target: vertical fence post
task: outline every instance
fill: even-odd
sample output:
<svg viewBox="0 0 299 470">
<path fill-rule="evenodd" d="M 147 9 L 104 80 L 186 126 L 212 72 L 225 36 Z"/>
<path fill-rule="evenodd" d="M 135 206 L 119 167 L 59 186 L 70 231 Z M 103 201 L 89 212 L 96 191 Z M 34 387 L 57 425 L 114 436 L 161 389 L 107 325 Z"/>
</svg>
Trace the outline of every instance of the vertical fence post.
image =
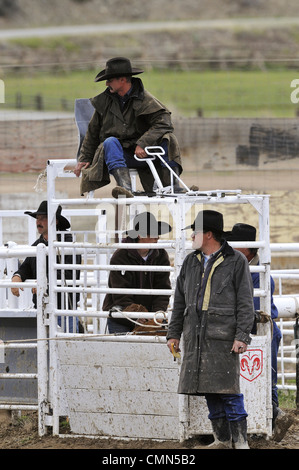
<svg viewBox="0 0 299 470">
<path fill-rule="evenodd" d="M 46 307 L 47 285 L 46 258 L 47 247 L 43 244 L 39 244 L 37 247 L 36 259 L 37 269 L 37 340 L 37 360 L 38 382 L 38 431 L 40 436 L 46 435 L 46 415 L 48 411 L 48 363 L 47 359 L 48 353 L 47 329 L 46 322 Z"/>
<path fill-rule="evenodd" d="M 297 314 L 295 325 L 294 323 L 294 331 L 295 347 L 296 367 L 296 405 L 297 411 L 299 408 L 299 318 Z"/>
</svg>

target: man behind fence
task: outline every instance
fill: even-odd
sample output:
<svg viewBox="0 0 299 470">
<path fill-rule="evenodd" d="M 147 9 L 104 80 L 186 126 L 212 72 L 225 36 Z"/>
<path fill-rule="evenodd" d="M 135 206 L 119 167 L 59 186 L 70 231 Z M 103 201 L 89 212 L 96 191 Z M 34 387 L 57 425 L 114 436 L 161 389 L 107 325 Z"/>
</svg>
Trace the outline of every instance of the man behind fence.
<svg viewBox="0 0 299 470">
<path fill-rule="evenodd" d="M 24 213 L 36 219 L 36 224 L 37 230 L 40 236 L 31 246 L 37 246 L 40 242 L 48 246 L 48 214 L 47 201 L 42 201 L 36 212 L 27 211 Z M 12 282 L 23 282 L 27 279 L 37 279 L 37 266 L 35 257 L 27 257 L 19 267 L 19 268 L 13 275 Z M 61 213 L 62 209 L 59 205 L 56 214 L 56 229 L 60 232 L 64 232 L 70 228 L 70 223 Z M 69 293 L 67 300 L 65 296 L 65 301 L 68 305 L 69 309 L 76 309 L 76 303 L 78 300 L 78 296 L 73 303 L 73 296 Z M 57 237 L 60 241 L 62 236 L 64 242 L 72 241 L 72 236 L 69 232 L 62 235 L 59 233 Z M 73 270 L 65 270 L 64 273 L 65 279 L 73 279 Z M 63 258 L 66 264 L 73 264 L 73 259 L 72 255 L 67 255 Z M 11 293 L 19 298 L 20 292 L 18 286 L 11 288 Z M 58 309 L 63 308 L 61 294 L 58 294 L 57 299 L 57 305 Z M 32 289 L 33 295 L 32 300 L 35 308 L 37 308 L 36 289 Z M 68 332 L 73 332 L 73 320 L 71 316 L 70 318 Z M 76 254 L 76 264 L 81 264 L 81 256 Z M 60 269 L 57 273 L 57 278 L 61 280 L 61 272 Z M 76 279 L 79 279 L 80 271 L 76 269 Z M 61 317 L 58 317 L 58 323 L 61 327 Z M 78 328 L 78 320 L 76 320 L 77 326 Z M 47 263 L 47 272 L 48 270 L 48 261 Z M 57 261 L 60 262 L 59 258 Z"/>
<path fill-rule="evenodd" d="M 283 412 L 279 407 L 277 384 L 277 375 L 278 369 L 277 356 L 282 335 L 280 330 L 275 321 L 278 316 L 278 311 L 273 299 L 275 287 L 275 283 L 271 275 L 270 277 L 271 293 L 271 311 L 272 329 L 271 352 L 272 395 L 273 419 L 273 427 L 274 431 L 273 438 L 276 441 L 281 441 L 289 428 L 293 422 L 292 417 Z M 228 242 L 241 241 L 256 241 L 256 228 L 248 224 L 240 223 L 236 223 L 233 227 L 231 232 L 227 234 L 226 238 Z M 245 255 L 249 265 L 254 266 L 259 264 L 258 248 L 252 247 L 247 248 L 235 248 Z M 260 297 L 254 297 L 254 305 L 256 313 L 257 322 L 265 322 L 269 320 L 265 314 L 260 311 Z M 251 272 L 253 287 L 257 289 L 260 288 L 260 274 L 257 272 Z M 256 323 L 251 333 L 256 334 Z"/>
<path fill-rule="evenodd" d="M 169 290 L 171 287 L 169 276 L 169 272 L 157 271 L 147 271 L 147 266 L 170 266 L 170 259 L 165 249 L 155 249 L 144 248 L 136 249 L 127 249 L 123 248 L 116 251 L 111 258 L 110 264 L 137 266 L 142 266 L 145 268 L 141 271 L 122 270 L 110 272 L 108 284 L 110 288 L 131 289 L 135 289 L 134 293 L 123 293 L 107 294 L 104 300 L 103 307 L 103 311 L 110 311 L 111 316 L 108 319 L 108 325 L 109 333 L 125 333 L 130 332 L 134 329 L 137 318 L 131 320 L 127 318 L 126 312 L 148 312 L 166 311 L 169 301 L 169 295 L 149 295 L 142 293 L 142 289 L 164 289 Z M 135 216 L 133 223 L 133 229 L 127 231 L 123 242 L 128 243 L 157 243 L 160 235 L 168 233 L 172 230 L 170 225 L 165 222 L 157 221 L 154 215 L 149 212 L 144 212 Z M 123 318 L 113 318 L 113 310 L 122 312 Z M 143 322 L 139 318 L 138 323 Z M 157 330 L 153 327 L 154 333 Z"/>
<path fill-rule="evenodd" d="M 185 228 L 192 228 L 192 247 L 195 251 L 186 256 L 176 283 L 173 311 L 167 334 L 167 344 L 170 350 L 180 351 L 180 338 L 183 333 L 183 356 L 178 390 L 179 394 L 204 395 L 206 399 L 215 440 L 212 446 L 216 448 L 248 448 L 247 437 L 247 414 L 245 410 L 243 396 L 240 392 L 240 375 L 239 354 L 244 353 L 250 343 L 250 333 L 254 322 L 253 289 L 248 263 L 244 255 L 232 249 L 224 239 L 223 222 L 223 215 L 217 211 L 206 210 L 199 212 L 191 227 Z"/>
</svg>

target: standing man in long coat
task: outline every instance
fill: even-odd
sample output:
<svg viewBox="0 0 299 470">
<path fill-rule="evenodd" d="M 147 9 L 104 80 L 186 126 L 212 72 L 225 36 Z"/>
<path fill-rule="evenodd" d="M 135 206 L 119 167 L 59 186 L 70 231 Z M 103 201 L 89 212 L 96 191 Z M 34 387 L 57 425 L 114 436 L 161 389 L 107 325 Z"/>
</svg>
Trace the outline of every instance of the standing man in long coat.
<svg viewBox="0 0 299 470">
<path fill-rule="evenodd" d="M 191 226 L 185 228 L 192 228 L 192 248 L 196 249 L 185 258 L 176 285 L 173 310 L 167 335 L 169 349 L 174 348 L 176 352 L 180 352 L 180 338 L 183 333 L 184 346 L 178 393 L 194 395 L 205 395 L 215 439 L 214 446 L 223 447 L 248 448 L 247 437 L 247 414 L 245 410 L 243 396 L 240 392 L 239 380 L 240 376 L 239 354 L 244 353 L 251 341 L 250 334 L 254 321 L 253 288 L 248 263 L 244 255 L 230 247 L 223 238 L 223 215 L 217 211 L 206 210 L 199 212 Z"/>
<path fill-rule="evenodd" d="M 147 155 L 145 148 L 149 146 L 161 146 L 165 152 L 164 159 L 178 176 L 182 171 L 179 145 L 175 135 L 170 112 L 163 104 L 145 89 L 140 78 L 132 77 L 143 72 L 141 69 L 133 68 L 129 59 L 121 57 L 117 57 L 107 61 L 105 69 L 98 73 L 94 82 L 106 81 L 106 90 L 90 100 L 95 110 L 88 127 L 74 172 L 78 177 L 82 170 L 81 194 L 104 186 L 110 183 L 110 174 L 116 179 L 117 189 L 113 194 L 114 198 L 121 194 L 132 198 L 132 191 L 129 168 L 137 168 L 142 185 L 145 191 L 152 192 L 154 180 L 146 161 L 142 161 Z M 156 167 L 165 186 L 170 184 L 170 175 L 167 167 L 162 163 Z M 135 160 L 134 155 L 138 157 L 140 161 Z"/>
</svg>

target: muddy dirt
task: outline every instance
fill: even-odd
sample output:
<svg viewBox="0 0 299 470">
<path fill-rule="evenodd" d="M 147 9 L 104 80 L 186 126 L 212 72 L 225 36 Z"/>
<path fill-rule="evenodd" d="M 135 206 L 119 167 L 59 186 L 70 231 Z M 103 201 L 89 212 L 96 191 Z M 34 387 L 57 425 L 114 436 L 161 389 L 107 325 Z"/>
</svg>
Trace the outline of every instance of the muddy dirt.
<svg viewBox="0 0 299 470">
<path fill-rule="evenodd" d="M 110 439 L 75 437 L 60 437 L 49 435 L 42 437 L 38 437 L 38 429 L 37 414 L 34 412 L 23 412 L 23 415 L 12 421 L 8 415 L 0 423 L 0 449 L 94 449 L 111 450 L 115 449 L 120 450 L 164 450 L 180 450 L 193 451 L 194 447 L 200 445 L 202 449 L 208 446 L 211 436 L 205 436 L 204 438 L 192 439 L 186 442 L 166 441 L 138 440 L 131 441 Z M 285 436 L 280 442 L 276 442 L 271 439 L 267 440 L 261 437 L 253 436 L 249 436 L 249 443 L 250 449 L 299 449 L 299 412 L 295 410 L 283 410 L 294 419 L 292 426 L 288 430 Z"/>
</svg>

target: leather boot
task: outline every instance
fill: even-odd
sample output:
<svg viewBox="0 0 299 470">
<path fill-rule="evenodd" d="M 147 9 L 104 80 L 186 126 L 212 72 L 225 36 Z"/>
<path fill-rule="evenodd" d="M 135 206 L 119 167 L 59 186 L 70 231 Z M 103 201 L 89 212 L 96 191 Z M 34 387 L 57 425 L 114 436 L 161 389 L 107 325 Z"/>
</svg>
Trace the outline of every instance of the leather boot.
<svg viewBox="0 0 299 470">
<path fill-rule="evenodd" d="M 249 446 L 247 440 L 247 422 L 246 417 L 245 419 L 238 421 L 230 421 L 230 426 L 232 437 L 233 447 L 236 449 L 249 449 Z"/>
<path fill-rule="evenodd" d="M 211 449 L 232 449 L 232 441 L 230 425 L 226 418 L 219 418 L 211 420 L 214 438 L 214 442 L 208 446 Z"/>
<path fill-rule="evenodd" d="M 169 169 L 165 167 L 162 167 L 161 172 L 163 186 L 170 186 L 171 184 L 171 175 Z M 179 186 L 179 182 L 175 176 L 173 176 L 173 189 L 174 193 L 178 193 L 187 192 Z M 179 170 L 179 169 L 176 165 L 175 167 L 171 169 L 179 176 L 180 175 Z"/>
<path fill-rule="evenodd" d="M 116 198 L 120 196 L 127 197 L 134 197 L 132 191 L 131 180 L 129 170 L 127 167 L 122 167 L 112 170 L 111 173 L 116 181 L 117 185 L 112 191 L 112 196 Z"/>
</svg>

